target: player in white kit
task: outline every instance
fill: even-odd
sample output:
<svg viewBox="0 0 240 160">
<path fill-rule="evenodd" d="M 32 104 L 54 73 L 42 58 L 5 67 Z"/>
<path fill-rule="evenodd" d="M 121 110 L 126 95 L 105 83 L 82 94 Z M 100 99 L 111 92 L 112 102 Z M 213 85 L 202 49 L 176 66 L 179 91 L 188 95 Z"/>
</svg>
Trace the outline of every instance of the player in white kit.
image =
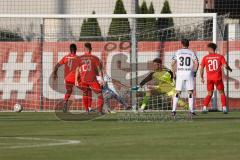
<svg viewBox="0 0 240 160">
<path fill-rule="evenodd" d="M 184 86 L 188 92 L 188 100 L 189 104 L 190 116 L 195 115 L 193 107 L 194 103 L 193 93 L 194 87 L 194 77 L 196 77 L 196 74 L 199 66 L 198 59 L 194 52 L 188 48 L 189 46 L 189 42 L 186 38 L 181 41 L 183 48 L 178 50 L 175 54 L 172 59 L 172 71 L 176 80 L 176 94 L 173 98 L 173 102 L 172 115 L 175 119 L 176 113 L 177 103 L 181 93 L 183 90 Z"/>
</svg>

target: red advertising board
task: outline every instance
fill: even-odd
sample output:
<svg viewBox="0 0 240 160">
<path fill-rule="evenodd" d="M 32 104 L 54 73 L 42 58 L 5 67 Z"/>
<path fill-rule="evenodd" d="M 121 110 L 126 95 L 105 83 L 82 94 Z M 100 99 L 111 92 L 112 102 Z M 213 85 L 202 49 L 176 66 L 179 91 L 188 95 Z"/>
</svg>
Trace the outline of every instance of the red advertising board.
<svg viewBox="0 0 240 160">
<path fill-rule="evenodd" d="M 69 52 L 69 44 L 72 42 L 46 42 L 42 43 L 36 42 L 0 42 L 0 105 L 3 110 L 11 109 L 12 106 L 16 103 L 21 103 L 26 108 L 39 110 L 41 106 L 44 109 L 53 109 L 63 97 L 65 92 L 63 72 L 62 68 L 58 71 L 59 76 L 57 80 L 52 80 L 52 74 L 54 66 L 61 58 Z M 130 44 L 127 42 L 92 42 L 93 48 L 93 53 L 103 61 L 105 73 L 127 85 L 130 85 L 130 60 L 131 56 L 130 51 Z M 148 73 L 151 68 L 151 61 L 158 56 L 162 57 L 165 65 L 169 67 L 173 53 L 181 47 L 179 42 L 167 42 L 163 43 L 159 42 L 139 42 L 137 47 L 138 55 L 138 79 L 141 80 Z M 229 43 L 228 50 L 227 47 L 227 42 L 223 42 L 219 43 L 219 53 L 225 55 L 229 49 L 229 61 L 230 65 L 233 69 L 233 72 L 229 74 L 229 77 L 225 77 L 225 82 L 229 81 L 229 106 L 233 109 L 240 109 L 240 41 L 234 41 Z M 203 55 L 207 54 L 206 49 L 207 41 L 192 41 L 189 47 L 196 52 L 200 62 Z M 199 75 L 196 80 L 196 96 L 198 100 L 202 100 L 206 94 L 206 86 L 200 83 Z M 81 91 L 76 90 L 72 97 L 73 102 L 71 106 L 75 106 L 75 109 L 81 109 Z M 84 52 L 83 48 L 84 42 L 77 42 L 78 54 L 80 55 Z M 121 70 L 117 67 L 119 60 L 125 68 Z M 114 85 L 110 86 L 118 92 L 120 88 Z"/>
</svg>

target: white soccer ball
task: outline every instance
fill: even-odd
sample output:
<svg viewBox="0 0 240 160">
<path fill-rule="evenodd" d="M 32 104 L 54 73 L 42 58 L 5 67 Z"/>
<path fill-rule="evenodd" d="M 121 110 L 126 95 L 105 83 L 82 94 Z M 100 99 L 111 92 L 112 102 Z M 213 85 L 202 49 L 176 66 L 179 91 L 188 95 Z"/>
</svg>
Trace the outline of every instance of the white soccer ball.
<svg viewBox="0 0 240 160">
<path fill-rule="evenodd" d="M 23 107 L 19 104 L 15 104 L 14 107 L 14 112 L 21 112 L 23 109 Z"/>
</svg>

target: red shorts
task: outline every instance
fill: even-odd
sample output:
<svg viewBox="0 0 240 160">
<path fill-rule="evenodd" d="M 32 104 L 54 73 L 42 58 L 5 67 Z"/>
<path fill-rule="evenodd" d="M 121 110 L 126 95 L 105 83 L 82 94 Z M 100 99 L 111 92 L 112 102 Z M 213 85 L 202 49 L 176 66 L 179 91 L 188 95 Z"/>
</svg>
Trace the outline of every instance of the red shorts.
<svg viewBox="0 0 240 160">
<path fill-rule="evenodd" d="M 222 80 L 208 80 L 207 83 L 207 90 L 209 91 L 213 91 L 214 89 L 214 84 L 216 86 L 217 90 L 224 90 L 224 85 Z"/>
<path fill-rule="evenodd" d="M 78 87 L 82 90 L 84 91 L 90 88 L 91 89 L 97 94 L 102 92 L 102 88 L 100 84 L 98 82 L 94 81 L 92 82 L 80 82 Z"/>
<path fill-rule="evenodd" d="M 65 79 L 65 84 L 75 84 L 75 79 L 67 78 L 69 79 Z"/>
<path fill-rule="evenodd" d="M 72 90 L 72 89 L 74 85 L 74 83 L 65 81 L 65 87 L 67 91 Z"/>
<path fill-rule="evenodd" d="M 66 90 L 71 90 L 73 87 L 75 83 L 75 80 L 67 79 L 65 79 L 65 86 Z"/>
</svg>

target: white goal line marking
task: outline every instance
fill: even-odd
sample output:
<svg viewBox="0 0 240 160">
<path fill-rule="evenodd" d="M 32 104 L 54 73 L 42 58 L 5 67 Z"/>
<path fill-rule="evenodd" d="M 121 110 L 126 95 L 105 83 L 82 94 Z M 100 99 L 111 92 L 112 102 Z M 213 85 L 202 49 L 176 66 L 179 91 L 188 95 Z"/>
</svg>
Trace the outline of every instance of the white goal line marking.
<svg viewBox="0 0 240 160">
<path fill-rule="evenodd" d="M 56 139 L 42 138 L 26 137 L 0 137 L 0 139 L 14 139 L 21 140 L 38 141 L 54 141 L 52 142 L 40 144 L 37 144 L 37 141 L 36 144 L 27 144 L 23 143 L 19 145 L 10 146 L 2 147 L 0 145 L 0 148 L 14 149 L 21 148 L 29 148 L 46 147 L 54 146 L 69 145 L 79 144 L 82 142 L 78 140 L 62 140 Z"/>
</svg>

